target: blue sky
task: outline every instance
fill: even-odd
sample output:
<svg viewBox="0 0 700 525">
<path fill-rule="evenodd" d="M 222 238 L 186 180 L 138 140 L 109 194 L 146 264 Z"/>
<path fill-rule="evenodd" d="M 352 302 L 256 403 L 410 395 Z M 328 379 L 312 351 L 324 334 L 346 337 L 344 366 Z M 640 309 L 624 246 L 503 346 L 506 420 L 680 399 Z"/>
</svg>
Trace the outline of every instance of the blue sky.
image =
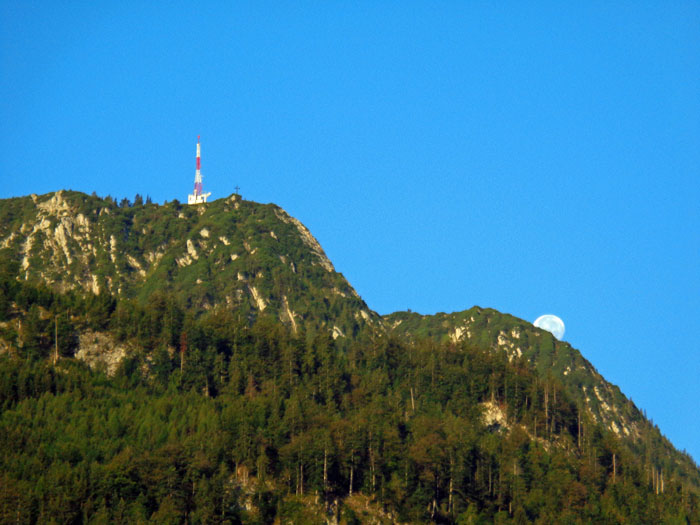
<svg viewBox="0 0 700 525">
<path fill-rule="evenodd" d="M 196 135 L 201 134 L 204 186 L 215 198 L 228 196 L 238 184 L 245 199 L 279 204 L 311 228 L 336 266 L 379 313 L 409 308 L 422 313 L 462 310 L 478 303 L 530 320 L 550 312 L 565 320 L 567 340 L 640 406 L 675 444 L 700 460 L 700 182 L 700 2 L 586 2 L 585 8 L 559 2 L 365 2 L 209 2 L 0 2 L 0 120 L 3 124 L 0 198 L 67 188 L 117 197 L 149 195 L 156 201 L 185 199 L 193 184 Z"/>
</svg>

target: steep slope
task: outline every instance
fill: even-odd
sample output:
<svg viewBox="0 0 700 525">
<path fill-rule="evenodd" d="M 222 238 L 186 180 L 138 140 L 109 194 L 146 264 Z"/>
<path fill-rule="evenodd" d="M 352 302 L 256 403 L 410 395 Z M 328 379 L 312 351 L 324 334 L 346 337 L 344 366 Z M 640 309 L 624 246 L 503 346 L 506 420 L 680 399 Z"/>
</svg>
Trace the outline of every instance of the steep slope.
<svg viewBox="0 0 700 525">
<path fill-rule="evenodd" d="M 83 289 L 98 294 L 105 292 L 120 297 L 144 300 L 155 290 L 173 293 L 186 307 L 200 312 L 222 304 L 252 319 L 262 315 L 274 316 L 296 331 L 301 323 L 310 329 L 323 328 L 337 337 L 354 335 L 365 325 L 380 325 L 381 318 L 369 309 L 341 274 L 337 273 L 316 240 L 300 222 L 275 205 L 264 205 L 242 200 L 236 195 L 201 206 L 183 206 L 176 201 L 162 206 L 151 204 L 119 207 L 111 199 L 105 200 L 76 192 L 61 191 L 51 194 L 3 200 L 0 204 L 0 254 L 20 262 L 20 279 L 32 282 L 42 282 L 57 290 Z"/>
<path fill-rule="evenodd" d="M 523 356 L 532 363 L 541 377 L 557 377 L 574 393 L 577 400 L 583 403 L 597 420 L 602 422 L 618 436 L 639 436 L 639 425 L 641 415 L 634 405 L 630 404 L 617 387 L 608 383 L 582 355 L 568 343 L 556 340 L 549 332 L 535 327 L 528 322 L 492 309 L 474 307 L 466 311 L 449 314 L 439 313 L 433 316 L 423 316 L 417 313 L 399 312 L 386 316 L 387 323 L 395 333 L 412 337 L 430 337 L 437 340 L 458 343 L 462 341 L 479 348 L 505 352 L 510 359 Z"/>
<path fill-rule="evenodd" d="M 700 486 L 700 473 L 695 463 L 688 455 L 679 453 L 673 446 L 644 416 L 634 403 L 625 396 L 616 385 L 609 383 L 579 351 L 566 342 L 558 341 L 552 334 L 516 317 L 493 310 L 475 306 L 467 310 L 448 314 L 423 315 L 413 312 L 396 312 L 384 317 L 387 328 L 390 332 L 409 339 L 426 338 L 503 354 L 511 361 L 522 357 L 528 361 L 543 381 L 556 381 L 561 383 L 570 397 L 598 423 L 629 445 L 632 450 L 643 455 L 650 449 L 663 450 L 662 454 L 646 458 L 650 465 L 676 472 L 680 476 L 689 480 L 696 486 Z"/>
</svg>

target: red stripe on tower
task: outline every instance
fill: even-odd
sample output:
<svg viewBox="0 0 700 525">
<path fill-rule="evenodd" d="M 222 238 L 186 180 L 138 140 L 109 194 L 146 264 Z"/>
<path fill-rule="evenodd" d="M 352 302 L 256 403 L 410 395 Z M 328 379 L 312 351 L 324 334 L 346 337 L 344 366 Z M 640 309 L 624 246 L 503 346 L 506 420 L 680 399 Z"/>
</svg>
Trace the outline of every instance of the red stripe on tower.
<svg viewBox="0 0 700 525">
<path fill-rule="evenodd" d="M 207 199 L 211 193 L 203 193 L 202 180 L 200 171 L 201 167 L 201 154 L 200 137 L 198 134 L 196 149 L 196 169 L 194 185 L 194 190 L 192 194 L 188 195 L 188 204 L 193 204 L 206 203 Z"/>
</svg>

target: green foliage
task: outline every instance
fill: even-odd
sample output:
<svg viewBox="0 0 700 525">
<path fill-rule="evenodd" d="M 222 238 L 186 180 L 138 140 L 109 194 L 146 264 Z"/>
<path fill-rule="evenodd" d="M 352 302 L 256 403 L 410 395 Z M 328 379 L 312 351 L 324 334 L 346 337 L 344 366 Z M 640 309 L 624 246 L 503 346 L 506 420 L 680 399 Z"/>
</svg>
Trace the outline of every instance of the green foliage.
<svg viewBox="0 0 700 525">
<path fill-rule="evenodd" d="M 464 312 L 429 316 L 401 312 L 385 318 L 394 331 L 374 329 L 380 322 L 338 273 L 326 270 L 308 240 L 278 207 L 228 199 L 193 208 L 174 202 L 159 207 L 137 196 L 133 205 L 63 191 L 64 208 L 86 217 L 94 251 L 83 256 L 78 242 L 65 244 L 72 259 L 42 251 L 63 218 L 49 213 L 28 259 L 18 259 L 22 228 L 59 199 L 57 194 L 4 201 L 0 209 L 0 231 L 10 246 L 0 251 L 0 337 L 7 354 L 0 356 L 0 522 L 59 523 L 320 523 L 333 514 L 342 522 L 535 523 L 673 523 L 700 522 L 699 473 L 690 456 L 676 455 L 668 442 L 615 387 L 607 385 L 577 351 L 517 318 L 477 307 Z M 110 378 L 72 359 L 80 335 L 94 332 L 129 349 Z M 620 438 L 598 421 L 602 403 L 596 400 L 585 411 L 585 394 L 598 386 L 627 422 L 638 422 L 639 438 Z M 101 294 L 66 289 L 70 279 L 97 284 Z M 521 355 L 499 340 L 515 333 Z M 264 311 L 250 299 L 252 287 L 266 301 Z M 452 335 L 456 327 L 468 328 L 471 335 L 458 341 Z M 334 326 L 346 337 L 330 337 Z"/>
<path fill-rule="evenodd" d="M 542 383 L 524 361 L 510 362 L 501 355 L 464 345 L 441 344 L 426 340 L 409 343 L 381 336 L 371 344 L 352 344 L 347 352 L 338 351 L 332 338 L 291 334 L 280 324 L 264 317 L 249 327 L 228 310 L 218 308 L 197 319 L 186 316 L 175 324 L 168 319 L 168 296 L 154 297 L 148 308 L 126 310 L 118 303 L 109 325 L 120 315 L 128 315 L 134 331 L 124 337 L 143 338 L 142 350 L 125 360 L 111 379 L 66 359 L 54 367 L 41 357 L 0 359 L 0 439 L 2 482 L 0 508 L 4 517 L 19 515 L 22 521 L 117 521 L 269 523 L 277 518 L 313 524 L 352 492 L 365 495 L 400 519 L 409 522 L 486 523 L 666 521 L 698 518 L 698 496 L 679 480 L 666 479 L 663 494 L 652 490 L 643 464 L 615 437 L 578 412 L 558 382 Z M 497 407 L 504 417 L 498 425 L 484 423 L 483 414 L 487 407 Z M 343 505 L 338 511 L 345 523 L 362 522 L 354 507 Z M 309 494 L 318 494 L 322 504 L 317 508 L 303 503 Z M 167 350 L 173 336 L 181 342 L 178 353 Z M 578 417 L 584 418 L 583 437 L 579 440 Z M 545 414 L 542 403 L 545 395 L 553 397 Z"/>
</svg>

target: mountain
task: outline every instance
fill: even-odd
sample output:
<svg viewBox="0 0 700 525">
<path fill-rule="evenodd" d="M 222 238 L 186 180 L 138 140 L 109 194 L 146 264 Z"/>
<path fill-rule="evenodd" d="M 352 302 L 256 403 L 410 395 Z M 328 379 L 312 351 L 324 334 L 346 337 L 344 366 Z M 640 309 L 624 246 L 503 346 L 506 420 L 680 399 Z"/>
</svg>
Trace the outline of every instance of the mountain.
<svg viewBox="0 0 700 525">
<path fill-rule="evenodd" d="M 480 307 L 450 314 L 395 313 L 382 317 L 370 309 L 334 267 L 310 232 L 281 208 L 242 200 L 238 195 L 197 206 L 120 201 L 64 191 L 0 201 L 0 355 L 0 522 L 57 522 L 394 523 L 692 522 L 700 520 L 700 471 L 688 454 L 680 453 L 617 387 L 607 382 L 576 349 L 522 319 Z"/>
<path fill-rule="evenodd" d="M 317 241 L 300 222 L 275 205 L 263 205 L 243 200 L 237 195 L 215 201 L 205 206 L 186 206 L 174 201 L 163 206 L 154 205 L 118 206 L 115 202 L 75 192 L 60 191 L 53 194 L 16 198 L 3 201 L 0 207 L 0 250 L 20 263 L 19 277 L 30 282 L 42 282 L 59 291 L 82 289 L 98 294 L 105 292 L 119 297 L 145 300 L 156 290 L 172 294 L 197 313 L 223 304 L 252 319 L 260 315 L 273 316 L 296 330 L 299 324 L 314 328 L 325 327 L 336 337 L 356 334 L 366 325 L 380 325 L 382 319 L 369 309 L 341 274 L 337 273 Z"/>
<path fill-rule="evenodd" d="M 532 365 L 538 376 L 545 381 L 558 381 L 581 410 L 585 410 L 596 424 L 600 424 L 628 444 L 631 450 L 643 458 L 651 448 L 662 452 L 652 459 L 646 458 L 649 463 L 664 464 L 667 469 L 676 471 L 696 485 L 698 468 L 690 456 L 678 453 L 670 442 L 616 386 L 608 382 L 579 351 L 566 342 L 557 340 L 551 333 L 519 318 L 490 309 L 476 306 L 464 311 L 447 314 L 423 315 L 413 312 L 397 312 L 384 316 L 385 324 L 390 332 L 411 339 L 427 338 L 455 345 L 463 344 L 486 351 L 501 353 L 510 361 L 523 358 Z M 653 448 L 649 441 L 654 441 L 657 445 Z"/>
<path fill-rule="evenodd" d="M 466 311 L 449 314 L 442 313 L 426 316 L 411 312 L 396 312 L 384 317 L 392 332 L 412 338 L 429 337 L 439 341 L 457 343 L 463 342 L 481 349 L 496 352 L 502 352 L 511 360 L 522 357 L 533 364 L 538 375 L 544 379 L 555 378 L 563 384 L 574 399 L 592 415 L 595 421 L 600 422 L 608 429 L 621 437 L 637 439 L 642 435 L 642 414 L 622 393 L 619 388 L 607 382 L 583 356 L 567 342 L 558 341 L 552 334 L 516 317 L 493 310 L 474 307 Z"/>
</svg>

